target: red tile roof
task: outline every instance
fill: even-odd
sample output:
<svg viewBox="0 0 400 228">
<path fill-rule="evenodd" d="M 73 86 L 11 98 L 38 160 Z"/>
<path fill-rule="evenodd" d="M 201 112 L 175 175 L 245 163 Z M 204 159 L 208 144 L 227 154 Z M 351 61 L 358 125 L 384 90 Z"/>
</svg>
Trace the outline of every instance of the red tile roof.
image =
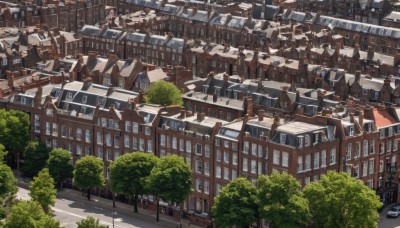
<svg viewBox="0 0 400 228">
<path fill-rule="evenodd" d="M 397 121 L 389 114 L 387 110 L 382 110 L 374 109 L 373 111 L 375 119 L 376 126 L 379 128 L 379 127 L 383 127 L 391 125 L 396 123 Z"/>
</svg>

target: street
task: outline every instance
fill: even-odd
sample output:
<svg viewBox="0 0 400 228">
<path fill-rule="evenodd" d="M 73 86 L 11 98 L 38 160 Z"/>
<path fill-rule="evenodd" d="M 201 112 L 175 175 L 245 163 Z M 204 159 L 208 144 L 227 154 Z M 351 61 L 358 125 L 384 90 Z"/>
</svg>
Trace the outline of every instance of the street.
<svg viewBox="0 0 400 228">
<path fill-rule="evenodd" d="M 86 198 L 82 197 L 74 201 L 70 200 L 65 197 L 65 193 L 58 192 L 55 207 L 52 207 L 52 210 L 56 217 L 56 218 L 60 220 L 62 225 L 66 228 L 77 228 L 76 222 L 80 221 L 88 216 L 92 216 L 100 220 L 101 224 L 108 225 L 110 228 L 113 227 L 113 223 L 112 208 L 105 208 L 100 205 L 92 205 L 96 204 L 96 200 L 91 201 L 87 201 Z M 155 218 L 150 221 L 145 221 L 149 219 L 145 216 L 137 215 L 133 215 L 133 211 L 128 211 L 125 213 L 132 213 L 128 215 L 124 213 L 116 213 L 114 220 L 114 227 L 119 228 L 127 228 L 144 227 L 148 228 L 157 227 L 174 227 L 170 225 L 166 226 L 162 225 L 157 225 L 155 222 Z M 18 187 L 17 198 L 29 200 L 29 192 L 26 188 Z"/>
<path fill-rule="evenodd" d="M 392 206 L 393 205 L 389 205 L 385 207 L 384 207 L 381 213 L 380 214 L 380 220 L 378 224 L 378 227 L 381 228 L 400 228 L 400 216 L 397 218 L 389 218 L 386 216 L 387 212 Z"/>
</svg>

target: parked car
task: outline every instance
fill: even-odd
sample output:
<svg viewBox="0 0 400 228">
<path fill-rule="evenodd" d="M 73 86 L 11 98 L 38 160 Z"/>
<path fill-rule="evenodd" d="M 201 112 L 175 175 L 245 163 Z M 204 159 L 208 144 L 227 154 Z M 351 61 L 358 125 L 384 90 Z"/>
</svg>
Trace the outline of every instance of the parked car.
<svg viewBox="0 0 400 228">
<path fill-rule="evenodd" d="M 396 206 L 392 207 L 388 212 L 387 215 L 389 217 L 398 217 L 400 214 L 400 206 Z"/>
</svg>

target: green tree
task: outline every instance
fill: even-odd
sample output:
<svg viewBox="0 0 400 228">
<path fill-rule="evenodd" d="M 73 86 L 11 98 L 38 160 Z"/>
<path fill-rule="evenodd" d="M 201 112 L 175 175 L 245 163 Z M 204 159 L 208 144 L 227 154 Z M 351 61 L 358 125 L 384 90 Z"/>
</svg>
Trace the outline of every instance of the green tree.
<svg viewBox="0 0 400 228">
<path fill-rule="evenodd" d="M 88 218 L 82 220 L 79 222 L 77 222 L 78 228 L 107 228 L 107 226 L 103 225 L 100 224 L 99 219 L 95 219 L 94 217 L 90 216 L 86 217 Z"/>
<path fill-rule="evenodd" d="M 7 152 L 5 147 L 4 145 L 0 143 L 0 163 L 3 163 L 4 162 L 4 158 L 7 156 L 8 152 Z"/>
<path fill-rule="evenodd" d="M 184 162 L 183 158 L 174 155 L 161 158 L 154 168 L 152 170 L 149 176 L 146 181 L 148 189 L 152 195 L 157 196 L 157 223 L 159 220 L 159 198 L 169 201 L 173 202 L 177 202 L 181 203 L 188 195 L 192 190 L 192 174 L 190 166 Z"/>
<path fill-rule="evenodd" d="M 17 181 L 13 174 L 13 173 L 10 167 L 5 164 L 0 164 L 0 197 L 3 198 L 8 195 L 12 195 L 16 193 L 17 191 Z"/>
<path fill-rule="evenodd" d="M 215 201 L 212 210 L 212 216 L 215 222 L 218 227 L 247 227 L 257 221 L 259 216 L 258 215 L 257 193 L 256 189 L 247 178 L 239 178 L 234 180 L 224 187 L 215 198 Z"/>
<path fill-rule="evenodd" d="M 60 148 L 56 148 L 51 151 L 49 155 L 49 159 L 47 161 L 47 167 L 49 170 L 50 175 L 52 176 L 55 182 L 59 184 L 61 188 L 63 183 L 66 179 L 74 177 L 73 176 L 73 167 L 71 163 L 72 158 L 70 152 L 66 150 Z"/>
<path fill-rule="evenodd" d="M 25 148 L 23 152 L 24 163 L 22 169 L 23 172 L 25 176 L 32 177 L 36 176 L 46 165 L 46 161 L 48 160 L 49 156 L 49 150 L 44 143 L 36 141 L 31 141 Z"/>
<path fill-rule="evenodd" d="M 0 143 L 6 147 L 6 150 L 10 152 L 11 158 L 15 158 L 17 162 L 17 169 L 19 169 L 19 156 L 26 146 L 29 141 L 30 137 L 30 124 L 29 117 L 26 113 L 19 111 L 13 110 L 7 111 L 3 109 L 0 109 Z"/>
<path fill-rule="evenodd" d="M 377 223 L 379 219 L 379 215 L 377 211 L 382 205 L 374 190 L 373 190 L 368 187 L 361 181 L 351 177 L 346 173 L 339 173 L 330 171 L 319 180 L 319 181 L 308 184 L 304 191 L 305 196 L 309 202 L 311 214 L 316 227 L 377 227 Z"/>
<path fill-rule="evenodd" d="M 104 162 L 99 159 L 93 156 L 85 156 L 77 161 L 74 168 L 74 184 L 78 187 L 82 189 L 87 189 L 87 197 L 90 201 L 90 192 L 92 188 L 103 187 L 105 181 L 103 172 Z"/>
<path fill-rule="evenodd" d="M 26 201 L 22 200 L 13 206 L 5 222 L 5 228 L 40 228 L 44 227 L 49 228 L 61 228 L 60 222 L 55 220 L 44 212 L 40 205 L 36 202 L 32 201 Z"/>
<path fill-rule="evenodd" d="M 303 194 L 300 190 L 300 185 L 294 177 L 288 174 L 273 173 L 273 174 L 269 176 L 261 175 L 257 180 L 258 196 L 260 217 L 271 223 L 273 227 L 299 227 L 304 226 L 309 222 L 310 214 L 307 200 L 304 198 Z"/>
<path fill-rule="evenodd" d="M 161 80 L 158 81 L 150 85 L 149 89 L 146 91 L 145 96 L 145 101 L 148 103 L 164 105 L 168 106 L 171 105 L 181 105 L 183 104 L 181 91 L 172 83 Z"/>
<path fill-rule="evenodd" d="M 110 183 L 111 191 L 117 193 L 121 193 L 125 195 L 134 197 L 134 212 L 138 213 L 137 203 L 138 201 L 138 196 L 145 193 L 145 179 L 149 176 L 152 169 L 157 164 L 158 158 L 152 154 L 145 153 L 141 152 L 135 152 L 126 154 L 120 157 L 115 161 L 111 163 L 110 170 Z"/>
<path fill-rule="evenodd" d="M 55 204 L 56 194 L 56 190 L 54 187 L 54 181 L 52 177 L 50 176 L 49 171 L 46 167 L 43 170 L 39 172 L 38 176 L 34 178 L 29 187 L 31 199 L 39 203 L 45 212 L 46 213 L 48 213 L 49 209 L 50 206 L 54 206 Z"/>
</svg>

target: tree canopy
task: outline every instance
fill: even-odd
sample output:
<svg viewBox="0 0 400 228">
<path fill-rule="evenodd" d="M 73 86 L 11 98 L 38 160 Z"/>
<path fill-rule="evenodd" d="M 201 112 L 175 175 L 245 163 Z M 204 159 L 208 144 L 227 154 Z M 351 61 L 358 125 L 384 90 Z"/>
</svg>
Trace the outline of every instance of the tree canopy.
<svg viewBox="0 0 400 228">
<path fill-rule="evenodd" d="M 99 159 L 93 156 L 85 156 L 77 161 L 75 165 L 74 176 L 74 184 L 78 187 L 82 189 L 87 189 L 87 195 L 89 201 L 90 199 L 90 189 L 99 187 L 103 187 L 105 182 L 103 171 L 104 163 Z"/>
<path fill-rule="evenodd" d="M 192 190 L 192 174 L 191 169 L 187 163 L 182 158 L 175 155 L 172 155 L 161 158 L 154 168 L 152 170 L 148 179 L 148 186 L 151 193 L 160 197 L 163 199 L 168 200 L 174 202 L 182 202 Z"/>
<path fill-rule="evenodd" d="M 146 181 L 146 185 L 150 193 L 156 196 L 168 201 L 177 202 L 181 203 L 188 195 L 192 190 L 192 174 L 190 166 L 180 157 L 174 155 L 161 158 L 156 165 L 152 170 L 149 176 Z M 159 221 L 159 207 L 157 206 L 157 221 Z M 157 198 L 157 205 L 159 202 Z"/>
<path fill-rule="evenodd" d="M 61 228 L 60 222 L 54 219 L 48 215 L 46 215 L 41 207 L 37 202 L 33 201 L 26 201 L 22 200 L 15 204 L 12 208 L 5 222 L 5 228 L 40 228 L 44 227 L 49 228 Z"/>
<path fill-rule="evenodd" d="M 124 194 L 128 196 L 134 196 L 134 210 L 136 214 L 138 212 L 137 203 L 138 196 L 145 193 L 145 179 L 149 176 L 152 169 L 157 164 L 158 158 L 152 154 L 145 153 L 141 152 L 135 152 L 126 154 L 125 154 L 117 159 L 117 160 L 111 163 L 110 170 L 110 187 L 112 192 Z"/>
<path fill-rule="evenodd" d="M 145 101 L 148 103 L 164 105 L 168 106 L 169 105 L 183 105 L 181 89 L 180 91 L 173 83 L 167 82 L 163 80 L 160 80 L 150 85 L 149 89 L 146 92 L 145 97 Z"/>
<path fill-rule="evenodd" d="M 24 164 L 22 168 L 22 170 L 25 176 L 32 177 L 36 176 L 46 165 L 46 161 L 48 160 L 49 156 L 49 150 L 44 143 L 36 141 L 32 141 L 28 143 L 23 152 Z"/>
<path fill-rule="evenodd" d="M 50 176 L 49 171 L 46 167 L 43 170 L 39 172 L 38 176 L 34 178 L 29 187 L 30 193 L 32 200 L 38 202 L 46 213 L 48 213 L 49 209 L 50 206 L 54 206 L 55 204 L 56 194 L 56 190 L 54 187 L 54 181 L 52 177 Z"/>
<path fill-rule="evenodd" d="M 61 188 L 63 183 L 66 179 L 74 177 L 73 176 L 73 167 L 71 163 L 71 159 L 72 159 L 70 152 L 66 150 L 60 148 L 56 148 L 51 151 L 49 155 L 49 159 L 47 161 L 47 167 L 49 170 L 50 175 L 51 175 L 56 183 L 60 184 Z"/>
<path fill-rule="evenodd" d="M 8 154 L 4 145 L 0 143 L 0 163 L 3 163 L 4 161 L 5 156 Z"/>
<path fill-rule="evenodd" d="M 309 222 L 310 214 L 307 200 L 304 198 L 303 194 L 300 190 L 300 185 L 294 177 L 288 174 L 273 173 L 269 176 L 262 175 L 257 178 L 258 197 L 260 208 L 259 207 L 260 216 L 266 220 L 271 222 L 273 227 L 300 227 L 305 225 Z"/>
<path fill-rule="evenodd" d="M 239 178 L 232 181 L 222 189 L 216 197 L 212 210 L 212 215 L 215 222 L 218 227 L 247 227 L 257 221 L 258 217 L 257 190 L 251 183 L 248 179 L 244 178 Z"/>
<path fill-rule="evenodd" d="M 376 227 L 379 219 L 379 215 L 377 211 L 382 205 L 374 190 L 371 189 L 361 181 L 351 177 L 346 173 L 339 173 L 330 171 L 319 180 L 319 181 L 308 184 L 304 191 L 305 196 L 309 202 L 311 214 L 316 227 Z"/>
<path fill-rule="evenodd" d="M 30 137 L 30 123 L 28 114 L 20 111 L 13 110 L 7 111 L 3 109 L 0 109 L 0 143 L 4 145 L 8 151 L 13 153 L 16 152 L 22 152 L 26 146 L 29 141 Z"/>
<path fill-rule="evenodd" d="M 12 195 L 16 193 L 17 191 L 17 180 L 14 176 L 12 171 L 10 167 L 3 163 L 0 163 L 0 197 L 3 198 L 8 195 Z"/>
<path fill-rule="evenodd" d="M 90 216 L 86 217 L 88 218 L 82 220 L 78 222 L 77 221 L 78 228 L 107 228 L 108 226 L 100 224 L 99 219 L 95 219 L 94 217 Z"/>
</svg>

